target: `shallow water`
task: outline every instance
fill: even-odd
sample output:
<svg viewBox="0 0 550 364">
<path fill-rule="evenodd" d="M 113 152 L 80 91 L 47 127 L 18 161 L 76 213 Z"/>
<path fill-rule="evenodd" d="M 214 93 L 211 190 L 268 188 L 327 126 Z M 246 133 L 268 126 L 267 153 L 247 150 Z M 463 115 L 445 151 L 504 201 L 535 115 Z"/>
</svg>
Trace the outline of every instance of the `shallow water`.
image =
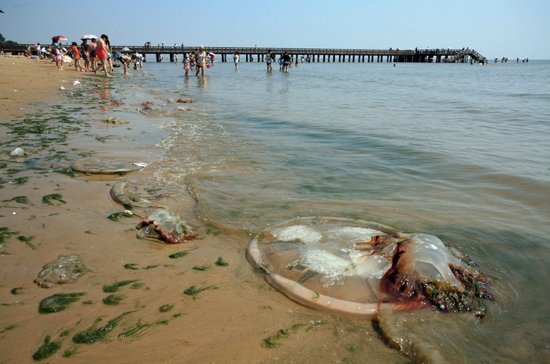
<svg viewBox="0 0 550 364">
<path fill-rule="evenodd" d="M 484 274 L 492 278 L 495 301 L 481 322 L 462 314 L 443 315 L 432 312 L 386 315 L 380 325 L 397 329 L 395 335 L 407 338 L 426 350 L 437 350 L 444 358 L 459 362 L 518 362 L 550 360 L 550 319 L 546 312 L 550 292 L 544 288 L 550 277 L 547 266 L 550 261 L 550 165 L 550 61 L 532 61 L 527 64 L 493 64 L 485 66 L 431 64 L 301 64 L 285 74 L 277 70 L 267 74 L 262 63 L 243 63 L 237 72 L 231 64 L 217 63 L 203 79 L 183 76 L 181 65 L 147 62 L 144 69 L 108 83 L 92 79 L 104 109 L 82 112 L 83 119 L 113 116 L 132 121 L 132 129 L 103 127 L 109 143 L 115 142 L 119 156 L 139 156 L 158 180 L 178 185 L 196 199 L 195 214 L 201 222 L 242 240 L 239 248 L 245 249 L 250 241 L 241 238 L 258 233 L 262 228 L 301 216 L 325 216 L 357 218 L 391 226 L 406 232 L 422 232 L 434 235 L 469 256 Z M 153 110 L 143 110 L 142 101 L 153 103 Z M 189 104 L 175 102 L 181 97 L 195 100 Z"/>
<path fill-rule="evenodd" d="M 197 213 L 204 221 L 227 231 L 242 230 L 254 233 L 266 226 L 300 216 L 328 216 L 360 218 L 397 227 L 405 231 L 424 232 L 437 235 L 472 258 L 484 273 L 493 278 L 496 300 L 483 322 L 474 325 L 479 332 L 475 346 L 459 347 L 467 362 L 481 356 L 488 361 L 496 351 L 503 362 L 531 357 L 521 350 L 509 352 L 502 347 L 517 345 L 550 355 L 550 320 L 545 312 L 550 293 L 540 287 L 550 278 L 546 265 L 550 260 L 549 228 L 550 214 L 550 106 L 550 62 L 533 61 L 528 64 L 499 64 L 487 66 L 424 64 L 302 64 L 286 73 L 275 71 L 266 73 L 262 64 L 242 64 L 237 72 L 231 64 L 216 64 L 203 80 L 193 77 L 183 78 L 180 65 L 146 63 L 150 77 L 134 76 L 127 84 L 139 87 L 142 95 L 127 95 L 129 89 L 115 90 L 130 98 L 158 99 L 162 103 L 182 97 L 192 98 L 196 103 L 182 105 L 193 111 L 182 111 L 161 119 L 162 130 L 168 134 L 161 144 L 164 151 L 155 165 L 157 178 L 188 186 L 197 200 Z M 442 333 L 436 330 L 438 336 L 461 336 L 469 332 Z M 167 108 L 175 108 L 183 104 L 171 103 Z"/>
</svg>

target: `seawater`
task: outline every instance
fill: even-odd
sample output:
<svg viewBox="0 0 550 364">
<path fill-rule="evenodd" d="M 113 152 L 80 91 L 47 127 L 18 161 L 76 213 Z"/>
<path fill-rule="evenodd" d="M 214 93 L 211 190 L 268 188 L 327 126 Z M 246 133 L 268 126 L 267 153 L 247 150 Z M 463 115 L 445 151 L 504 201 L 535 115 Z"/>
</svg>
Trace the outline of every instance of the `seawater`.
<svg viewBox="0 0 550 364">
<path fill-rule="evenodd" d="M 456 330 L 432 324 L 429 329 L 418 327 L 418 337 L 429 336 L 458 353 L 465 362 L 482 361 L 514 362 L 535 358 L 550 359 L 549 275 L 550 250 L 550 60 L 525 63 L 491 64 L 487 66 L 460 64 L 327 63 L 299 64 L 286 73 L 275 69 L 269 74 L 262 63 L 242 63 L 237 71 L 231 63 L 218 63 L 206 71 L 206 77 L 184 76 L 181 64 L 147 62 L 144 69 L 112 83 L 111 96 L 125 100 L 120 112 L 129 117 L 146 119 L 160 155 L 151 165 L 157 179 L 186 187 L 196 200 L 199 219 L 228 233 L 242 232 L 252 235 L 264 227 L 300 216 L 328 216 L 357 218 L 376 222 L 405 231 L 431 233 L 469 256 L 494 283 L 495 300 L 484 320 Z M 161 106 L 161 111 L 144 115 L 135 112 L 145 100 Z M 174 100 L 185 96 L 195 102 L 181 105 Z M 461 320 L 460 315 L 449 315 L 451 322 Z"/>
</svg>

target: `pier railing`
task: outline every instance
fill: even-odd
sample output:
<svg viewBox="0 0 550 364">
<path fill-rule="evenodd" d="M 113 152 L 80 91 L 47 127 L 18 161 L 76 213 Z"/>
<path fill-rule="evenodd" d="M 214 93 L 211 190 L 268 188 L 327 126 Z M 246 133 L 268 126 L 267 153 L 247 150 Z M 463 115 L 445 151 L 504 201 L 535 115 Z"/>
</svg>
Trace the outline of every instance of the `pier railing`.
<svg viewBox="0 0 550 364">
<path fill-rule="evenodd" d="M 239 53 L 243 62 L 263 62 L 267 53 L 279 56 L 285 52 L 289 53 L 295 62 L 363 62 L 401 62 L 434 63 L 481 62 L 485 62 L 486 58 L 476 51 L 468 48 L 458 49 L 416 49 L 412 50 L 388 49 L 347 49 L 311 48 L 227 47 L 212 46 L 206 47 L 207 51 L 220 56 L 222 63 L 231 60 L 234 53 Z M 141 53 L 147 61 L 147 55 L 154 55 L 157 62 L 164 61 L 163 55 L 168 55 L 171 62 L 183 60 L 183 55 L 197 50 L 199 46 L 152 46 L 148 45 L 140 46 L 121 45 L 112 47 L 114 51 L 120 51 L 124 48 L 129 48 L 132 53 Z M 4 53 L 23 54 L 27 52 L 32 52 L 33 46 L 28 44 L 14 45 L 2 45 Z"/>
</svg>

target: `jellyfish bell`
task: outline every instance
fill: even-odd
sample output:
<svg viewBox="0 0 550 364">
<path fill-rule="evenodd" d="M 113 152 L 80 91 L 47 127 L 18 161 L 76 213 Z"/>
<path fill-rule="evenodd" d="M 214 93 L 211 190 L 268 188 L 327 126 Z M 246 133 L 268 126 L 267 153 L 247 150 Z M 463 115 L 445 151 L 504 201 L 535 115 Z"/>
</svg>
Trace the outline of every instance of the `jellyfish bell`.
<svg viewBox="0 0 550 364">
<path fill-rule="evenodd" d="M 252 241 L 246 253 L 251 264 L 263 271 L 268 282 L 292 300 L 310 307 L 355 315 L 368 316 L 376 314 L 382 304 L 399 310 L 417 308 L 432 305 L 441 311 L 456 311 L 483 310 L 483 301 L 493 299 L 485 286 L 489 280 L 452 254 L 442 241 L 434 236 L 426 234 L 406 234 L 389 227 L 371 222 L 336 218 L 309 217 L 294 219 L 261 231 Z"/>
</svg>

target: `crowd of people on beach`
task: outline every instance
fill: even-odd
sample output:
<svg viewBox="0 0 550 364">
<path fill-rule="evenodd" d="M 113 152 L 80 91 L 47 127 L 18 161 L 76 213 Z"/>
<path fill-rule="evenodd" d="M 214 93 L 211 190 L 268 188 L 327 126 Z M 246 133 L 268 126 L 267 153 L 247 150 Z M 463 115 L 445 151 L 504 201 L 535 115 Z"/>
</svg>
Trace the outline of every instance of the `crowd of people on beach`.
<svg viewBox="0 0 550 364">
<path fill-rule="evenodd" d="M 73 42 L 69 45 L 64 45 L 58 37 L 53 37 L 51 45 L 43 46 L 39 43 L 29 47 L 26 55 L 42 59 L 50 59 L 60 71 L 64 69 L 65 63 L 72 62 L 76 72 L 102 72 L 105 77 L 112 77 L 115 67 L 123 67 L 125 76 L 129 74 L 128 70 L 133 62 L 135 70 L 143 68 L 144 56 L 137 52 L 133 52 L 126 46 L 120 51 L 113 51 L 109 38 L 105 33 L 98 37 L 92 35 L 81 38 L 81 43 Z M 189 73 L 193 70 L 196 76 L 204 76 L 205 70 L 214 66 L 216 54 L 206 50 L 204 46 L 199 46 L 196 50 L 183 54 L 183 67 L 185 76 L 189 76 Z M 278 56 L 279 69 L 284 72 L 288 72 L 293 63 L 293 58 L 287 51 Z M 264 56 L 267 71 L 270 72 L 274 69 L 272 65 L 278 57 L 270 49 Z M 240 54 L 235 51 L 233 58 L 235 69 L 239 70 Z M 178 62 L 176 54 L 172 61 Z"/>
<path fill-rule="evenodd" d="M 205 68 L 210 68 L 214 66 L 215 54 L 211 52 L 207 52 L 204 46 L 200 46 L 197 51 L 193 51 L 187 54 L 184 54 L 183 64 L 185 76 L 188 76 L 191 69 L 195 69 L 195 75 L 204 75 Z M 281 71 L 287 72 L 292 65 L 292 56 L 287 52 L 285 52 L 279 56 L 279 65 Z M 265 55 L 266 70 L 270 73 L 273 69 L 272 65 L 276 58 L 276 56 L 270 49 Z M 235 70 L 239 70 L 240 56 L 239 52 L 233 52 L 233 61 Z"/>
<path fill-rule="evenodd" d="M 111 77 L 115 67 L 122 65 L 124 70 L 124 74 L 127 75 L 130 64 L 134 61 L 134 69 L 138 69 L 142 68 L 143 56 L 137 52 L 130 55 L 129 49 L 123 49 L 125 52 L 113 52 L 109 38 L 105 33 L 99 37 L 91 36 L 82 38 L 80 46 L 77 42 L 72 42 L 70 46 L 63 45 L 60 38 L 52 38 L 52 44 L 48 46 L 43 46 L 39 43 L 35 44 L 34 49 L 29 49 L 28 54 L 41 59 L 51 59 L 56 65 L 59 70 L 63 70 L 64 66 L 66 62 L 73 62 L 75 71 L 80 72 L 95 72 L 102 71 L 105 77 Z"/>
</svg>

